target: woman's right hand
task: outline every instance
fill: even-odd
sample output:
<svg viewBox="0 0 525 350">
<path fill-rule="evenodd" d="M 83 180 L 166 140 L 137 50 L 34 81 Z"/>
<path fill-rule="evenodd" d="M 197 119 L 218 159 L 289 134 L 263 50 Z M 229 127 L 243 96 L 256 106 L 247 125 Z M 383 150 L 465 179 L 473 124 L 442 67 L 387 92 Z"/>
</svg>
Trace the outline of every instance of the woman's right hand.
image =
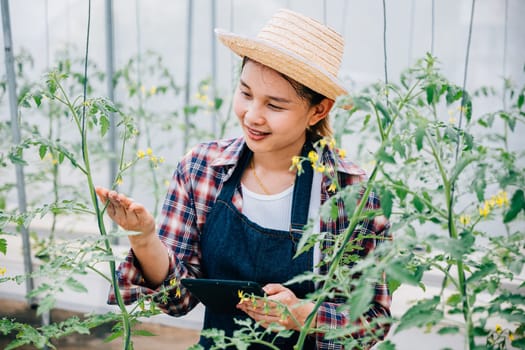
<svg viewBox="0 0 525 350">
<path fill-rule="evenodd" d="M 107 213 L 113 221 L 125 230 L 139 232 L 143 234 L 136 236 L 138 235 L 129 236 L 130 240 L 141 240 L 148 237 L 150 235 L 155 235 L 155 219 L 147 210 L 144 206 L 123 195 L 111 190 L 101 187 L 96 187 L 96 192 L 103 204 L 107 203 Z"/>
</svg>

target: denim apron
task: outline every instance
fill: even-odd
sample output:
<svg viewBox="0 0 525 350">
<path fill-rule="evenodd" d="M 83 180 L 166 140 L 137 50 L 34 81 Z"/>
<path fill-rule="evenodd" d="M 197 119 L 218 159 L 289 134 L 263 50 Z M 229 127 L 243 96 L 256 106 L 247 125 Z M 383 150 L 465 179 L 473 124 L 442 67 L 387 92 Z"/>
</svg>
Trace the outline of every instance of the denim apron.
<svg viewBox="0 0 525 350">
<path fill-rule="evenodd" d="M 313 251 L 309 250 L 294 259 L 298 242 L 301 236 L 304 226 L 307 222 L 313 174 L 312 166 L 305 166 L 302 174 L 296 177 L 293 194 L 290 231 L 283 231 L 265 228 L 247 219 L 232 203 L 232 196 L 239 186 L 243 172 L 248 165 L 253 153 L 245 146 L 232 176 L 225 183 L 214 206 L 208 215 L 205 226 L 201 235 L 202 264 L 206 278 L 245 280 L 257 281 L 262 287 L 268 283 L 283 283 L 296 276 L 313 269 Z M 247 315 L 239 310 L 234 313 L 218 313 L 206 308 L 203 329 L 215 328 L 225 331 L 226 336 L 231 336 L 239 326 L 234 323 L 234 319 L 247 319 Z M 309 293 L 314 291 L 313 282 L 304 282 L 288 286 L 298 298 L 303 298 Z M 292 349 L 298 338 L 298 332 L 288 338 L 279 337 L 273 342 L 280 349 Z M 207 349 L 213 345 L 212 340 L 201 336 L 199 343 Z M 315 349 L 315 340 L 308 336 L 303 349 Z M 306 142 L 301 154 L 305 157 L 312 148 L 310 142 Z M 268 349 L 260 345 L 252 345 L 249 349 Z M 267 340 L 272 340 L 274 334 Z"/>
</svg>

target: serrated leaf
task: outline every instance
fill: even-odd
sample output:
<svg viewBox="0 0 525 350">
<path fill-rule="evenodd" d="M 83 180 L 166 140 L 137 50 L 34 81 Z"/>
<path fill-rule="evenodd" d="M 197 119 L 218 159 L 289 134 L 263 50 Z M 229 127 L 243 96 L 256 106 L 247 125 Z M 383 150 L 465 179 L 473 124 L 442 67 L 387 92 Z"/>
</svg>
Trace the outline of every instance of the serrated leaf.
<svg viewBox="0 0 525 350">
<path fill-rule="evenodd" d="M 489 275 L 498 270 L 496 265 L 492 262 L 489 262 L 484 264 L 467 279 L 466 283 L 470 285 L 476 282 Z"/>
<path fill-rule="evenodd" d="M 65 280 L 65 282 L 66 286 L 70 289 L 76 292 L 87 293 L 88 291 L 88 289 L 82 284 L 78 281 L 72 277 L 70 277 Z"/>
<path fill-rule="evenodd" d="M 384 149 L 385 148 L 380 148 L 376 155 L 377 162 L 378 161 L 380 161 L 385 163 L 396 164 L 396 162 L 393 156 L 387 153 Z"/>
<path fill-rule="evenodd" d="M 44 298 L 39 301 L 37 309 L 37 315 L 41 315 L 44 313 L 49 311 L 55 306 L 56 300 L 53 295 L 46 295 Z"/>
<path fill-rule="evenodd" d="M 439 296 L 436 296 L 431 299 L 425 299 L 418 301 L 418 303 L 410 308 L 403 314 L 401 318 L 398 326 L 395 331 L 396 334 L 405 329 L 416 327 L 421 327 L 426 326 L 430 324 L 435 324 L 443 319 L 443 313 L 436 308 L 439 306 L 440 300 Z"/>
<path fill-rule="evenodd" d="M 386 271 L 388 278 L 392 278 L 402 283 L 405 283 L 416 286 L 419 285 L 419 280 L 412 272 L 407 269 L 401 263 L 397 262 L 396 263 L 392 263 L 387 266 Z"/>
<path fill-rule="evenodd" d="M 108 131 L 110 126 L 110 122 L 107 116 L 105 115 L 101 115 L 100 118 L 99 123 L 100 121 L 100 134 L 102 137 L 106 135 L 107 131 Z"/>
<path fill-rule="evenodd" d="M 388 218 L 390 218 L 392 211 L 393 203 L 393 199 L 394 195 L 388 189 L 384 188 L 383 190 L 382 188 L 380 195 L 381 209 L 383 210 L 383 214 Z"/>
<path fill-rule="evenodd" d="M 350 316 L 351 320 L 355 320 L 364 314 L 370 307 L 370 303 L 372 300 L 374 294 L 373 287 L 365 282 L 361 282 L 351 294 L 349 302 L 350 308 Z"/>
</svg>

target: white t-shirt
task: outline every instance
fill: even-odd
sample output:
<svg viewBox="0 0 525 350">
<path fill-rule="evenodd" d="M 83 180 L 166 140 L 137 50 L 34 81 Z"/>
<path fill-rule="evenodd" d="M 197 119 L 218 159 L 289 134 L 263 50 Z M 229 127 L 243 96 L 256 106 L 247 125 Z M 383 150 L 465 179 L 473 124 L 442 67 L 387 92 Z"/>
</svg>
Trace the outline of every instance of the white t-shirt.
<svg viewBox="0 0 525 350">
<path fill-rule="evenodd" d="M 293 185 L 280 193 L 269 195 L 258 194 L 251 191 L 241 184 L 243 193 L 243 205 L 242 210 L 244 215 L 254 222 L 261 226 L 266 228 L 284 231 L 288 231 L 290 226 L 291 214 L 291 208 L 293 196 Z M 314 232 L 319 232 L 320 226 L 319 220 L 317 219 L 320 206 L 320 197 L 322 174 L 314 171 L 308 215 L 309 220 L 315 219 Z M 320 260 L 320 252 L 318 244 L 314 248 L 314 267 Z"/>
</svg>

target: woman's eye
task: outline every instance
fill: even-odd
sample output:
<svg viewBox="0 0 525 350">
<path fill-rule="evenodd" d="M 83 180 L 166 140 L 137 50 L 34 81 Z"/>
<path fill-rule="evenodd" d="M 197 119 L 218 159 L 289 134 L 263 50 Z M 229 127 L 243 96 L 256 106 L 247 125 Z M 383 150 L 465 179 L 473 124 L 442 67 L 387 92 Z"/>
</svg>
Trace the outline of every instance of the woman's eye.
<svg viewBox="0 0 525 350">
<path fill-rule="evenodd" d="M 273 104 L 269 104 L 268 106 L 272 109 L 277 110 L 283 110 L 284 108 L 277 106 Z"/>
<path fill-rule="evenodd" d="M 250 97 L 251 95 L 247 92 L 241 91 L 241 94 L 246 97 Z"/>
</svg>

